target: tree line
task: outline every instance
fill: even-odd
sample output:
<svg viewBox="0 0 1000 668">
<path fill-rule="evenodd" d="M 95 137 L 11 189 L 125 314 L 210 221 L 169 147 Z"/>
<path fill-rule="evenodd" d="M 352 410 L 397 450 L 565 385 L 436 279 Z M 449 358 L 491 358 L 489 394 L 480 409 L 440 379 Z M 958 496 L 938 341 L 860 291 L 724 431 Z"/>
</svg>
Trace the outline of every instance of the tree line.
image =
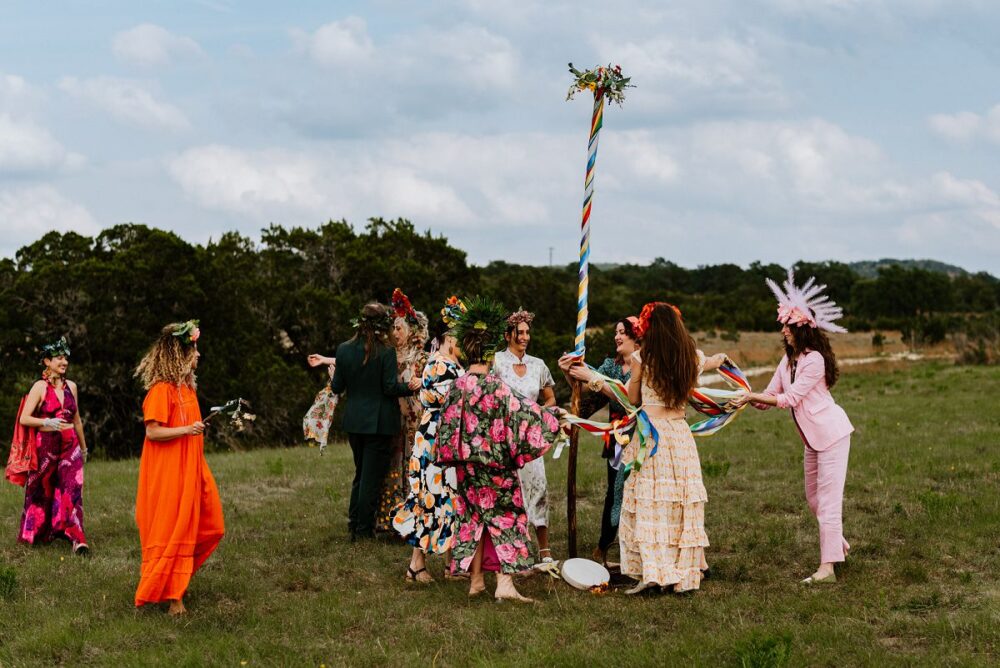
<svg viewBox="0 0 1000 668">
<path fill-rule="evenodd" d="M 237 439 L 223 429 L 212 435 L 219 446 L 281 445 L 301 442 L 300 420 L 324 380 L 321 371 L 307 368 L 306 353 L 329 352 L 353 333 L 350 322 L 366 300 L 387 300 L 397 285 L 433 319 L 447 296 L 480 293 L 495 297 L 512 309 L 523 307 L 537 313 L 531 351 L 551 363 L 572 344 L 576 313 L 577 266 L 542 267 L 496 262 L 477 268 L 443 236 L 417 232 L 409 221 L 372 219 L 361 230 L 337 220 L 313 229 L 273 225 L 262 232 L 259 242 L 233 232 L 202 245 L 189 243 L 173 233 L 136 224 L 116 225 L 93 237 L 52 231 L 0 264 L 0 414 L 13 420 L 19 400 L 39 374 L 38 348 L 65 334 L 72 344 L 70 377 L 77 381 L 91 449 L 100 456 L 118 458 L 138 454 L 142 444 L 141 403 L 144 393 L 131 372 L 164 323 L 201 318 L 199 393 L 206 406 L 241 396 L 251 402 L 258 416 L 252 432 Z M 763 278 L 783 279 L 787 269 L 776 264 L 716 265 L 687 269 L 660 258 L 650 264 L 591 268 L 589 349 L 602 356 L 613 348 L 609 324 L 638 311 L 647 300 L 670 300 L 680 307 L 691 330 L 775 330 L 775 305 Z M 874 279 L 861 277 L 844 263 L 797 263 L 800 276 L 814 275 L 846 309 L 845 325 L 852 330 L 903 329 L 915 340 L 934 342 L 955 331 L 979 341 L 990 336 L 994 351 L 1000 312 L 1000 280 L 986 273 L 951 276 L 921 269 L 886 267 Z"/>
</svg>

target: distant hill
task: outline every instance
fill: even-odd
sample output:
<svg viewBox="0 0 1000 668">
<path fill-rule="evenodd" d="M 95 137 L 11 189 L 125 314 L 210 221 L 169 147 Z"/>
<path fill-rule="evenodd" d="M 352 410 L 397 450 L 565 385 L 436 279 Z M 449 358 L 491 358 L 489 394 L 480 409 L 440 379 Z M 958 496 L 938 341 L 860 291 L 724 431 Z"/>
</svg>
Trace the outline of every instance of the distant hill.
<svg viewBox="0 0 1000 668">
<path fill-rule="evenodd" d="M 855 273 L 864 278 L 877 278 L 879 268 L 896 265 L 908 269 L 916 268 L 937 273 L 942 273 L 952 277 L 968 275 L 968 271 L 960 267 L 935 260 L 925 259 L 916 260 L 912 259 L 906 260 L 883 258 L 884 259 L 853 262 L 847 264 Z M 600 270 L 612 270 L 622 265 L 618 263 L 591 263 L 594 267 Z"/>
<path fill-rule="evenodd" d="M 968 275 L 967 271 L 959 267 L 934 260 L 927 259 L 913 260 L 901 260 L 885 258 L 878 260 L 847 263 L 851 269 L 864 278 L 877 278 L 879 269 L 885 267 L 896 265 L 906 269 L 920 269 L 933 272 L 946 274 L 953 277 Z"/>
</svg>

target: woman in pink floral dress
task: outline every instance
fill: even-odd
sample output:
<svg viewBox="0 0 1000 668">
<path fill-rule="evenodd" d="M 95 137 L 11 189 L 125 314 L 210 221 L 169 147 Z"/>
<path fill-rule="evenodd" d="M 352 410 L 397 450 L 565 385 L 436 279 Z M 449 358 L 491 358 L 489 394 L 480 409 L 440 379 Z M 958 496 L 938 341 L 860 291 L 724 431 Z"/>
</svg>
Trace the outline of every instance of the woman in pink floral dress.
<svg viewBox="0 0 1000 668">
<path fill-rule="evenodd" d="M 67 538 L 72 544 L 74 553 L 82 554 L 88 551 L 83 525 L 83 468 L 86 444 L 78 408 L 76 383 L 65 379 L 70 351 L 64 338 L 43 348 L 43 378 L 34 384 L 25 400 L 19 420 L 20 424 L 36 430 L 37 469 L 28 473 L 25 486 L 25 505 L 18 532 L 18 541 L 30 544 L 46 543 L 57 537 Z"/>
<path fill-rule="evenodd" d="M 518 473 L 525 464 L 543 456 L 559 436 L 559 408 L 543 408 L 530 400 L 518 398 L 498 376 L 489 371 L 488 362 L 503 341 L 502 336 L 506 314 L 502 307 L 486 300 L 473 299 L 467 302 L 468 310 L 455 330 L 468 366 L 466 375 L 455 381 L 445 401 L 438 434 L 438 463 L 456 466 L 457 493 L 454 499 L 455 525 L 452 571 L 471 572 L 470 597 L 485 591 L 484 570 L 497 571 L 496 598 L 531 602 L 518 593 L 511 575 L 531 567 L 527 521 Z"/>
</svg>

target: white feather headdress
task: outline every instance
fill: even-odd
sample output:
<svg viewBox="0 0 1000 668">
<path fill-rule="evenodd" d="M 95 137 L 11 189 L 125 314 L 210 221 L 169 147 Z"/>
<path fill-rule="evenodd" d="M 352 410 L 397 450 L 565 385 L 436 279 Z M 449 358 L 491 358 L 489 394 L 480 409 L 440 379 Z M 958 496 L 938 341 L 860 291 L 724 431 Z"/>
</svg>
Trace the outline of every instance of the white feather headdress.
<svg viewBox="0 0 1000 668">
<path fill-rule="evenodd" d="M 815 277 L 811 277 L 800 287 L 795 286 L 793 269 L 789 269 L 787 278 L 781 287 L 768 277 L 765 281 L 778 300 L 778 321 L 784 324 L 799 325 L 804 324 L 830 332 L 845 333 L 846 329 L 834 323 L 844 315 L 842 309 L 828 297 L 821 294 L 827 285 L 815 285 Z"/>
</svg>

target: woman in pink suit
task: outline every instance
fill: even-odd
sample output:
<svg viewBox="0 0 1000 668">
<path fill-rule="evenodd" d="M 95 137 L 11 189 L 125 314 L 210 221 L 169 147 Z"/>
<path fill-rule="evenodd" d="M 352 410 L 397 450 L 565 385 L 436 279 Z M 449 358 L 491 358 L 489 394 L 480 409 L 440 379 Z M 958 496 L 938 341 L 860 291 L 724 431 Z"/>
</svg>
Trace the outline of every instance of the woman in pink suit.
<svg viewBox="0 0 1000 668">
<path fill-rule="evenodd" d="M 736 401 L 737 405 L 750 400 L 756 408 L 765 409 L 773 406 L 789 409 L 804 444 L 804 471 L 806 496 L 809 507 L 818 520 L 820 532 L 820 567 L 802 583 L 836 583 L 834 564 L 845 560 L 849 547 L 842 530 L 842 504 L 850 447 L 850 435 L 854 429 L 845 412 L 834 400 L 830 392 L 839 375 L 836 359 L 825 331 L 846 332 L 844 328 L 833 323 L 843 315 L 841 309 L 821 293 L 825 286 L 815 286 L 812 277 L 800 288 L 794 286 L 794 274 L 790 271 L 783 290 L 768 278 L 767 283 L 778 298 L 778 321 L 782 323 L 785 353 L 764 393 L 751 393 Z"/>
</svg>

